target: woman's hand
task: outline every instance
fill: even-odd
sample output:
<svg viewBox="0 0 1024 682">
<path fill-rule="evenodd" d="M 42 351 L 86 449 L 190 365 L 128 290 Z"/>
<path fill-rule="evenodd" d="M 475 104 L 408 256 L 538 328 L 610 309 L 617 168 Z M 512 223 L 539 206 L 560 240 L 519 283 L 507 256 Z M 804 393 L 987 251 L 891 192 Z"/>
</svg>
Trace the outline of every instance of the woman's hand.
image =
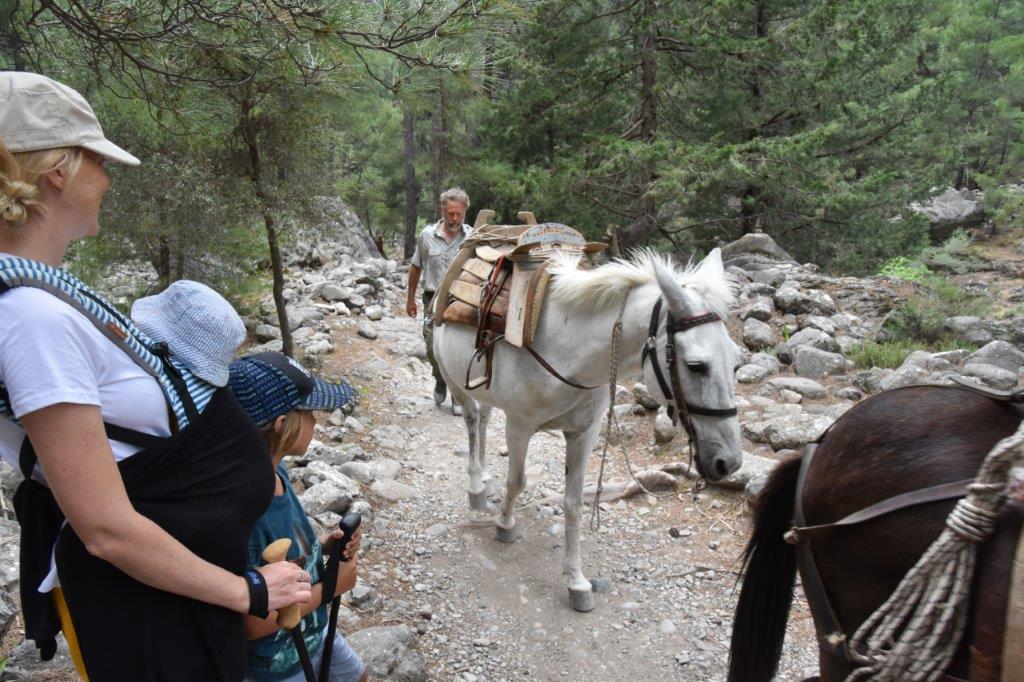
<svg viewBox="0 0 1024 682">
<path fill-rule="evenodd" d="M 312 598 L 310 576 L 305 570 L 285 560 L 257 568 L 266 582 L 268 591 L 268 608 L 272 610 L 296 603 L 306 603 Z"/>
</svg>

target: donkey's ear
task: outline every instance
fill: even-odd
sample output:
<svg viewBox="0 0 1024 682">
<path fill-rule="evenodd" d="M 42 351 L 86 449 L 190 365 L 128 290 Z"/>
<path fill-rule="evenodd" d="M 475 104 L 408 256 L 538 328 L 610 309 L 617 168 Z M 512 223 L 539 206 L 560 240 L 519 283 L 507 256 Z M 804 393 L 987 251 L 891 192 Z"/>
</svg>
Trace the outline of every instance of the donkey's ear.
<svg viewBox="0 0 1024 682">
<path fill-rule="evenodd" d="M 670 311 L 678 317 L 686 317 L 694 314 L 697 302 L 693 296 L 680 285 L 672 268 L 668 266 L 659 259 L 653 259 L 655 274 L 661 291 Z"/>
<path fill-rule="evenodd" d="M 697 267 L 694 272 L 694 278 L 701 280 L 707 279 L 715 281 L 724 277 L 724 268 L 721 253 L 721 249 L 715 247 Z"/>
</svg>

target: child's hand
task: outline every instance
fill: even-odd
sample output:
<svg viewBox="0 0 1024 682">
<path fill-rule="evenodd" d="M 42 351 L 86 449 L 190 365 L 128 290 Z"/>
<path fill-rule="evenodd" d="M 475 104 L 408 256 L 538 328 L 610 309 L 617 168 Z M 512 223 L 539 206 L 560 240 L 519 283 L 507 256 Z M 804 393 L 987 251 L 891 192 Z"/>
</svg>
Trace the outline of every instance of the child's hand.
<svg viewBox="0 0 1024 682">
<path fill-rule="evenodd" d="M 361 545 L 362 529 L 360 526 L 356 531 L 347 544 L 344 553 L 344 557 L 346 561 L 350 560 L 355 557 Z M 334 543 L 342 538 L 343 532 L 339 529 L 322 535 L 319 539 L 325 555 L 333 551 Z"/>
<path fill-rule="evenodd" d="M 357 581 L 358 559 L 354 554 L 353 558 L 346 562 L 339 565 L 338 578 L 335 591 L 335 596 L 341 595 L 355 587 Z"/>
</svg>

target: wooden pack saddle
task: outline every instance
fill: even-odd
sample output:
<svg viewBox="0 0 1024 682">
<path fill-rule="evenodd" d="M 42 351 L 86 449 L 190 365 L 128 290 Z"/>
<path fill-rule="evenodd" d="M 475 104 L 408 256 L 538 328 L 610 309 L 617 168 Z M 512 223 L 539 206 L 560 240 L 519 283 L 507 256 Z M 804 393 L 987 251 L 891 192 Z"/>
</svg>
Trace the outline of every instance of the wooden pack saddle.
<svg viewBox="0 0 1024 682">
<path fill-rule="evenodd" d="M 450 265 L 435 294 L 434 325 L 455 324 L 477 329 L 477 351 L 488 351 L 488 369 L 484 377 L 489 386 L 489 353 L 498 338 L 520 348 L 529 347 L 536 331 L 549 279 L 547 270 L 551 257 L 557 252 L 581 255 L 579 267 L 586 269 L 594 266 L 596 254 L 607 248 L 605 244 L 588 242 L 576 230 L 558 223 L 537 223 L 531 212 L 521 212 L 518 217 L 526 222 L 519 225 L 495 225 L 486 223 L 494 216 L 493 211 L 483 210 L 478 216 L 474 231 L 464 240 L 456 257 Z"/>
</svg>

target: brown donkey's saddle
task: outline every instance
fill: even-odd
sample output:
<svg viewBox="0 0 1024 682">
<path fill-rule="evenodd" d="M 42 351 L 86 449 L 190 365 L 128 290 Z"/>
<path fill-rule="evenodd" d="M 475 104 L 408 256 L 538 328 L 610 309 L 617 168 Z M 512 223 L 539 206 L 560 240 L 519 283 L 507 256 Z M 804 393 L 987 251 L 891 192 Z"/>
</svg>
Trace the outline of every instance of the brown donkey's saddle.
<svg viewBox="0 0 1024 682">
<path fill-rule="evenodd" d="M 480 212 L 474 232 L 465 240 L 442 280 L 435 297 L 434 323 L 463 325 L 478 329 L 478 349 L 487 338 L 503 336 L 503 340 L 517 347 L 529 347 L 536 330 L 549 279 L 547 268 L 553 255 L 560 252 L 580 255 L 580 268 L 590 268 L 594 263 L 594 256 L 606 248 L 606 244 L 586 242 L 579 232 L 562 224 L 554 223 L 537 224 L 531 212 L 521 212 L 518 217 L 526 222 L 521 225 L 494 225 L 485 223 L 495 215 L 487 210 Z"/>
</svg>

